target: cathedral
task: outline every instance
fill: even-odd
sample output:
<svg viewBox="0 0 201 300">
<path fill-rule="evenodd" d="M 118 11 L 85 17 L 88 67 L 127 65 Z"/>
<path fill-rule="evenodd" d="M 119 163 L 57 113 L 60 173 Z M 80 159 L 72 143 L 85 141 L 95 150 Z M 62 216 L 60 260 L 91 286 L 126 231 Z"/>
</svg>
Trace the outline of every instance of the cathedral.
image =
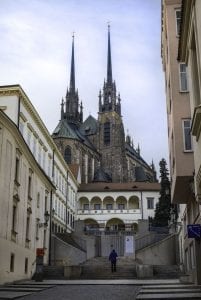
<svg viewBox="0 0 201 300">
<path fill-rule="evenodd" d="M 107 77 L 104 81 L 102 91 L 100 90 L 98 98 L 98 117 L 94 118 L 91 114 L 83 121 L 83 105 L 79 100 L 78 91 L 75 84 L 74 36 L 72 42 L 72 49 L 70 79 L 70 84 L 67 90 L 65 100 L 62 98 L 61 107 L 61 116 L 58 124 L 52 135 L 55 142 L 69 166 L 75 173 L 75 169 L 80 175 L 80 183 L 107 182 L 131 182 L 135 181 L 140 182 L 157 182 L 155 167 L 153 163 L 150 165 L 141 157 L 139 145 L 135 150 L 131 137 L 129 135 L 125 136 L 124 127 L 121 112 L 121 101 L 120 94 L 117 93 L 115 80 L 113 80 L 112 71 L 111 45 L 110 38 L 110 25 L 108 27 L 107 73 Z"/>
</svg>

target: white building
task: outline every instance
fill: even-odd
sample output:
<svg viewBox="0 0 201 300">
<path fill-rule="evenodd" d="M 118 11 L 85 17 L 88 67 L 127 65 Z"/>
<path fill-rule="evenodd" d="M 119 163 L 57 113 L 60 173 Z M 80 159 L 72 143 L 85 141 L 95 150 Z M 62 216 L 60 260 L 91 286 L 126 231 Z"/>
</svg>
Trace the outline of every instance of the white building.
<svg viewBox="0 0 201 300">
<path fill-rule="evenodd" d="M 45 253 L 44 262 L 48 264 L 49 256 L 48 252 L 51 230 L 62 232 L 73 232 L 76 209 L 76 198 L 78 185 L 72 173 L 68 167 L 37 112 L 22 88 L 18 85 L 0 87 L 0 109 L 1 115 L 0 122 L 1 126 L 0 135 L 0 205 L 4 208 L 0 212 L 1 217 L 0 244 L 0 264 L 1 268 L 0 281 L 2 283 L 8 281 L 18 280 L 22 278 L 29 278 L 33 273 L 35 268 L 36 248 L 45 248 Z M 50 223 L 45 222 L 45 213 L 50 215 Z"/>
<path fill-rule="evenodd" d="M 119 183 L 106 183 L 102 182 L 98 183 L 81 184 L 78 193 L 78 203 L 77 218 L 84 221 L 86 230 L 115 231 L 133 231 L 137 233 L 139 220 L 147 220 L 151 217 L 154 217 L 154 211 L 156 207 L 156 204 L 159 200 L 160 183 L 139 182 Z"/>
</svg>

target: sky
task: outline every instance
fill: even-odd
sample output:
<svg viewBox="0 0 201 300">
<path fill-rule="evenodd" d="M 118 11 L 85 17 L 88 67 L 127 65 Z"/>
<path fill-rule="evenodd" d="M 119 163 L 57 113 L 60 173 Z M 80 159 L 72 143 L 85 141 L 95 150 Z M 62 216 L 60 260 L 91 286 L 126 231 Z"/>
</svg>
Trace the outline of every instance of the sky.
<svg viewBox="0 0 201 300">
<path fill-rule="evenodd" d="M 72 45 L 72 37 L 73 31 L 75 36 L 75 77 L 80 99 L 83 103 L 84 111 L 84 119 L 90 114 L 97 119 L 98 107 L 98 98 L 99 90 L 102 89 L 107 67 L 107 26 L 110 21 L 112 64 L 113 78 L 116 82 L 117 91 L 121 96 L 121 104 L 125 133 L 130 135 L 133 140 L 135 149 L 140 144 L 141 156 L 150 164 L 153 160 L 157 170 L 159 162 L 164 157 L 168 163 L 167 124 L 164 79 L 161 60 L 161 0 L 28 0 L 0 0 L 0 38 L 1 42 L 0 53 L 0 85 L 20 84 L 37 110 L 48 130 L 52 133 L 60 118 L 60 104 L 62 97 L 65 97 L 70 78 L 70 65 Z"/>
</svg>

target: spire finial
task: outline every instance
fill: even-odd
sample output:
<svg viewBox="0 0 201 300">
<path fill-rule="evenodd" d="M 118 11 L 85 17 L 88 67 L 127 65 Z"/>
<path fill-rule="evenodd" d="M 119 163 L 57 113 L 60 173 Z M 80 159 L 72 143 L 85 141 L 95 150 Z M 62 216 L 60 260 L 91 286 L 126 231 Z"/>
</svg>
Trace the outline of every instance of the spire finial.
<svg viewBox="0 0 201 300">
<path fill-rule="evenodd" d="M 107 63 L 107 83 L 111 85 L 112 85 L 112 68 L 111 53 L 110 37 L 110 24 L 108 21 L 108 48 Z"/>
<path fill-rule="evenodd" d="M 75 71 L 74 56 L 74 31 L 72 34 L 72 50 L 71 65 L 70 81 L 70 90 L 71 92 L 75 92 Z"/>
</svg>

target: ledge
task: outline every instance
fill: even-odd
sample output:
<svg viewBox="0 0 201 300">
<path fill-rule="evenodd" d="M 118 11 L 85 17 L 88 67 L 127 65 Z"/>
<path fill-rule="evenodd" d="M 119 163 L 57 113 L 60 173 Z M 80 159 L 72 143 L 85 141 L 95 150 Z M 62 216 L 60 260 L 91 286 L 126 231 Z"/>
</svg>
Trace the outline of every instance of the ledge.
<svg viewBox="0 0 201 300">
<path fill-rule="evenodd" d="M 196 136 L 196 141 L 198 141 L 201 131 L 201 105 L 200 105 L 196 107 L 195 107 L 194 111 L 194 115 L 193 116 L 191 129 L 193 137 L 194 136 Z"/>
</svg>

